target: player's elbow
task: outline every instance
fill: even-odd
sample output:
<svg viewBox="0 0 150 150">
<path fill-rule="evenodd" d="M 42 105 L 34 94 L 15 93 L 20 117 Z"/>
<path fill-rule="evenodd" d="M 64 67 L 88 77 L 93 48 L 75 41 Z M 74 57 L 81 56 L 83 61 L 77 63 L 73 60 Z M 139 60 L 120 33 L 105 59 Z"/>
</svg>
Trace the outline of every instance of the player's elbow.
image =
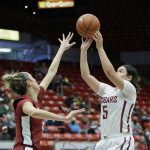
<svg viewBox="0 0 150 150">
<path fill-rule="evenodd" d="M 81 74 L 81 78 L 84 79 L 85 77 L 85 76 L 82 72 Z"/>
<path fill-rule="evenodd" d="M 88 78 L 88 75 L 84 73 L 81 73 L 81 77 L 84 81 L 85 80 Z"/>
<path fill-rule="evenodd" d="M 82 76 L 81 74 L 82 79 L 87 83 L 90 81 L 90 75 L 84 75 Z"/>
</svg>

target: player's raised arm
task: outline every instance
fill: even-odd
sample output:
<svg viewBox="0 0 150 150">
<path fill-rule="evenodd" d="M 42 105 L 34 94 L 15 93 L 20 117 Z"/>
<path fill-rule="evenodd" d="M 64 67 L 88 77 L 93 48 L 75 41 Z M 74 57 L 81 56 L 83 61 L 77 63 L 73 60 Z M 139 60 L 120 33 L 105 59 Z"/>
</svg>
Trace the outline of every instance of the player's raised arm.
<svg viewBox="0 0 150 150">
<path fill-rule="evenodd" d="M 41 80 L 40 86 L 44 87 L 45 91 L 52 80 L 55 75 L 56 75 L 58 68 L 58 67 L 60 63 L 60 61 L 64 52 L 74 45 L 75 45 L 75 42 L 71 43 L 70 42 L 73 36 L 73 33 L 69 32 L 69 33 L 66 38 L 64 34 L 63 35 L 62 41 L 61 39 L 59 39 L 60 43 L 60 47 L 55 57 L 50 66 L 46 75 L 42 81 Z"/>
<path fill-rule="evenodd" d="M 82 40 L 81 49 L 80 60 L 80 64 L 81 76 L 84 81 L 91 87 L 91 89 L 97 93 L 97 92 L 99 88 L 99 81 L 94 77 L 90 74 L 90 72 L 87 59 L 87 51 L 89 48 L 93 40 L 94 39 L 89 39 L 83 40 L 83 37 Z"/>
<path fill-rule="evenodd" d="M 122 90 L 124 86 L 124 82 L 122 78 L 118 75 L 110 61 L 107 56 L 103 47 L 103 39 L 101 33 L 98 31 L 97 31 L 94 36 L 95 37 L 93 37 L 96 43 L 96 48 L 97 46 L 98 51 L 102 66 L 103 69 L 105 74 L 114 85 L 118 88 Z"/>
</svg>

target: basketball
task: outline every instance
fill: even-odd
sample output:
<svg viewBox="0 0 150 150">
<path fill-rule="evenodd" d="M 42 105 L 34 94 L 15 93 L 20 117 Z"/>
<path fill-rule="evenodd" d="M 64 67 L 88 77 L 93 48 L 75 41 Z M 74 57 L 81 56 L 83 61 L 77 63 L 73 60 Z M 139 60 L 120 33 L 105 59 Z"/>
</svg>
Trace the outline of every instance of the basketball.
<svg viewBox="0 0 150 150">
<path fill-rule="evenodd" d="M 85 14 L 81 16 L 80 16 L 77 21 L 76 24 L 76 29 L 78 34 L 83 37 L 88 38 L 92 37 L 96 31 L 98 31 L 100 28 L 100 22 L 99 20 L 95 15 L 91 14 Z"/>
</svg>

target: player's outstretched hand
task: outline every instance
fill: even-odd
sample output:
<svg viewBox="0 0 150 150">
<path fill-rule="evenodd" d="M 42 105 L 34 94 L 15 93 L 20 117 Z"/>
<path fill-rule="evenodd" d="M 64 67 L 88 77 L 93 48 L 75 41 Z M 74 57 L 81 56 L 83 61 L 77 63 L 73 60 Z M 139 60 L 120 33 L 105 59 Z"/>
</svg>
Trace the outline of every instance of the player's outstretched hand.
<svg viewBox="0 0 150 150">
<path fill-rule="evenodd" d="M 71 119 L 80 113 L 85 112 L 85 111 L 84 107 L 83 109 L 73 110 L 65 117 L 66 121 L 71 121 Z"/>
<path fill-rule="evenodd" d="M 103 42 L 102 33 L 101 35 L 100 31 L 98 31 L 94 34 L 93 39 L 95 40 L 96 44 L 96 48 L 98 49 L 103 48 Z"/>
<path fill-rule="evenodd" d="M 93 41 L 93 39 L 91 38 L 87 38 L 84 40 L 83 36 L 82 39 L 81 50 L 88 50 L 90 46 Z"/>
<path fill-rule="evenodd" d="M 62 34 L 62 41 L 59 37 L 58 41 L 59 40 L 61 45 L 60 46 L 61 49 L 65 51 L 66 50 L 67 50 L 71 47 L 77 43 L 74 42 L 70 43 L 71 39 L 72 39 L 74 34 L 70 32 L 69 33 L 66 38 L 64 34 Z"/>
</svg>

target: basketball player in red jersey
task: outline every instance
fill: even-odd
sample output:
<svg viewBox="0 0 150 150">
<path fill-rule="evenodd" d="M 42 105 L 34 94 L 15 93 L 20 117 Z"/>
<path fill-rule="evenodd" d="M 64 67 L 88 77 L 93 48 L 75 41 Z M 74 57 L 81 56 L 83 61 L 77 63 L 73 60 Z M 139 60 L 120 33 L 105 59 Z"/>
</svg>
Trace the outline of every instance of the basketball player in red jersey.
<svg viewBox="0 0 150 150">
<path fill-rule="evenodd" d="M 101 96 L 101 114 L 100 125 L 101 139 L 96 145 L 95 150 L 134 150 L 134 139 L 132 135 L 131 122 L 131 116 L 136 100 L 137 92 L 140 88 L 138 84 L 139 80 L 139 76 L 136 70 L 133 66 L 129 65 L 124 65 L 118 68 L 117 72 L 115 71 L 104 50 L 103 45 L 103 39 L 101 34 L 98 30 L 94 35 L 93 39 L 89 39 L 83 40 L 82 38 L 81 50 L 80 63 L 81 75 L 83 79 L 91 88 L 94 92 Z M 112 87 L 112 86 L 105 83 L 100 82 L 94 77 L 90 73 L 90 72 L 87 60 L 87 52 L 93 40 L 94 39 L 96 43 L 96 47 L 98 51 L 102 66 L 105 74 L 108 78 L 116 87 Z"/>
<path fill-rule="evenodd" d="M 16 125 L 16 139 L 15 143 L 14 150 L 38 150 L 41 137 L 42 137 L 42 119 L 45 119 L 61 121 L 66 121 L 71 120 L 71 118 L 77 115 L 77 114 L 85 111 L 84 109 L 76 110 L 70 112 L 67 116 L 63 116 L 52 113 L 41 109 L 41 101 L 45 91 L 55 75 L 56 75 L 59 64 L 63 53 L 75 44 L 75 42 L 74 42 L 70 44 L 71 38 L 72 40 L 73 34 L 69 33 L 66 39 L 63 33 L 63 40 L 59 39 L 60 43 L 60 47 L 54 59 L 49 68 L 48 72 L 44 78 L 39 85 L 36 81 L 32 76 L 32 75 L 26 72 L 19 72 L 11 74 L 4 74 L 2 78 L 5 83 L 13 92 L 14 92 L 21 96 L 16 100 L 15 100 L 13 104 L 14 106 L 15 119 Z"/>
</svg>

